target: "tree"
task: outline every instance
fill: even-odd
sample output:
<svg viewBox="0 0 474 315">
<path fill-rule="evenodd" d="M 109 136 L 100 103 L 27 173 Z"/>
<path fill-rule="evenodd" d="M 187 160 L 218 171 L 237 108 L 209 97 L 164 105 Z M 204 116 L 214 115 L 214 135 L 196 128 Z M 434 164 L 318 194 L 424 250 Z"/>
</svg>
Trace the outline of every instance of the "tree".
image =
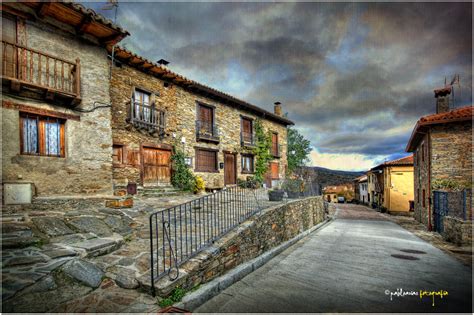
<svg viewBox="0 0 474 315">
<path fill-rule="evenodd" d="M 311 151 L 311 145 L 309 140 L 305 139 L 303 135 L 299 133 L 296 129 L 289 128 L 288 131 L 287 141 L 288 141 L 287 157 L 288 161 L 288 172 L 290 174 L 298 168 L 302 166 L 309 161 L 309 155 Z"/>
<path fill-rule="evenodd" d="M 253 150 L 256 159 L 255 164 L 255 173 L 254 177 L 257 182 L 262 183 L 264 179 L 264 174 L 268 171 L 268 167 L 269 163 L 272 159 L 272 156 L 270 152 L 271 144 L 271 134 L 264 129 L 260 120 L 258 118 L 255 122 L 255 147 Z"/>
</svg>

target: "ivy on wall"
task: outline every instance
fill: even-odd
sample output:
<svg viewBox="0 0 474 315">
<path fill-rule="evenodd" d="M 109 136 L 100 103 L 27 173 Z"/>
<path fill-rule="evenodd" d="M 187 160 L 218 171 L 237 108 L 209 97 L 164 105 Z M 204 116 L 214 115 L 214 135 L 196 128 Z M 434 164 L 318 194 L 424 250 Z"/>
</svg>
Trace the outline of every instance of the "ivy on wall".
<svg viewBox="0 0 474 315">
<path fill-rule="evenodd" d="M 268 171 L 268 167 L 269 163 L 273 158 L 270 152 L 271 146 L 271 133 L 265 130 L 260 119 L 255 120 L 255 147 L 253 150 L 255 157 L 255 172 L 254 179 L 261 184 L 264 180 L 265 173 Z"/>
</svg>

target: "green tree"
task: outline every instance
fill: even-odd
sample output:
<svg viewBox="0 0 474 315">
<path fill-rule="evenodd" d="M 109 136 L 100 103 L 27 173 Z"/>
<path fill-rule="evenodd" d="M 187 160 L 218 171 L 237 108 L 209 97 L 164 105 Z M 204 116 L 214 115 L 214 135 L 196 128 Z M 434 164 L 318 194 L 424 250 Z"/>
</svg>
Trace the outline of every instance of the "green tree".
<svg viewBox="0 0 474 315">
<path fill-rule="evenodd" d="M 289 128 L 288 131 L 287 141 L 288 141 L 287 157 L 288 161 L 288 173 L 292 174 L 291 173 L 299 167 L 304 165 L 305 163 L 309 161 L 309 155 L 311 151 L 311 145 L 309 140 L 305 139 L 303 135 L 299 133 L 296 129 Z"/>
<path fill-rule="evenodd" d="M 261 183 L 263 182 L 265 173 L 268 171 L 268 167 L 269 163 L 273 158 L 270 152 L 271 144 L 271 136 L 270 132 L 266 132 L 260 120 L 258 118 L 255 122 L 255 147 L 253 150 L 256 159 L 255 164 L 255 174 L 254 176 L 255 180 Z"/>
</svg>

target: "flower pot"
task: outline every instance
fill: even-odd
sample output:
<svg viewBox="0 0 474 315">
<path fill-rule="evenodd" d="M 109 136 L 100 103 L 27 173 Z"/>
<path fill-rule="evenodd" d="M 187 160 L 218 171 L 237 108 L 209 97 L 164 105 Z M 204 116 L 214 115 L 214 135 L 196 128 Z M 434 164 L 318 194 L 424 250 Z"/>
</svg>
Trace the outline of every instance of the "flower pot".
<svg viewBox="0 0 474 315">
<path fill-rule="evenodd" d="M 292 199 L 296 199 L 300 197 L 300 192 L 290 191 L 286 191 L 288 196 L 288 198 Z"/>
<path fill-rule="evenodd" d="M 283 199 L 284 191 L 282 190 L 275 190 L 273 191 L 269 191 L 268 193 L 269 197 L 269 201 L 282 201 Z"/>
</svg>

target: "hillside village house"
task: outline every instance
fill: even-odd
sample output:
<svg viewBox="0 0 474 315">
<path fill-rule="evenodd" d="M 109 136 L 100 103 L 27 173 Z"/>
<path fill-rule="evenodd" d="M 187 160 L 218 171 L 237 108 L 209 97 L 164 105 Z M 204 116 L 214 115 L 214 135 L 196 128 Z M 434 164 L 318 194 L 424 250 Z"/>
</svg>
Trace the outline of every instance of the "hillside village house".
<svg viewBox="0 0 474 315">
<path fill-rule="evenodd" d="M 344 197 L 346 202 L 347 201 L 351 201 L 354 197 L 354 188 L 352 184 L 349 183 L 343 184 L 338 185 L 328 186 L 323 189 L 323 196 L 325 201 L 330 202 L 337 203 L 338 201 L 337 197 Z"/>
<path fill-rule="evenodd" d="M 359 202 L 364 204 L 368 203 L 368 192 L 367 175 L 363 175 L 358 177 L 354 180 L 354 186 L 355 196 L 354 198 Z"/>
<path fill-rule="evenodd" d="M 110 67 L 105 46 L 115 44 L 128 35 L 126 31 L 101 16 L 79 4 L 55 2 L 32 2 L 16 3 L 4 2 L 1 7 L 2 15 L 2 146 L 2 178 L 5 203 L 28 203 L 33 193 L 39 196 L 112 195 L 112 135 L 110 124 L 111 117 L 109 87 Z"/>
<path fill-rule="evenodd" d="M 376 185 L 374 186 L 380 185 L 379 190 L 375 189 L 380 197 L 379 201 L 379 205 L 385 208 L 391 213 L 397 212 L 406 213 L 410 211 L 410 202 L 412 202 L 414 197 L 413 178 L 413 154 L 407 157 L 385 162 L 373 168 L 370 170 L 379 176 L 376 176 Z M 381 182 L 379 177 L 384 178 Z"/>
<path fill-rule="evenodd" d="M 415 170 L 414 175 L 415 201 L 414 218 L 427 226 L 430 230 L 434 228 L 442 232 L 442 225 L 444 213 L 435 213 L 434 190 L 466 189 L 467 195 L 465 195 L 461 212 L 464 212 L 458 223 L 458 227 L 470 235 L 470 221 L 472 217 L 472 202 L 470 197 L 472 184 L 472 123 L 473 107 L 469 106 L 450 110 L 449 100 L 452 89 L 450 85 L 434 91 L 436 102 L 436 114 L 428 115 L 420 118 L 414 128 L 406 148 L 406 152 L 414 152 Z M 455 209 L 451 208 L 448 216 L 452 214 Z"/>
<path fill-rule="evenodd" d="M 174 145 L 183 150 L 194 173 L 204 179 L 207 188 L 219 188 L 237 183 L 237 179 L 244 180 L 254 172 L 255 158 L 252 153 L 252 149 L 255 145 L 255 120 L 260 119 L 264 128 L 272 133 L 272 158 L 266 180 L 267 187 L 284 178 L 287 165 L 287 126 L 294 124 L 282 115 L 281 104 L 276 102 L 272 113 L 172 72 L 166 66 L 152 62 L 123 48 L 115 47 L 113 52 L 115 64 L 113 68 L 110 89 L 112 104 L 112 123 L 114 167 L 113 174 L 115 187 L 123 187 L 131 183 L 149 187 L 169 185 L 172 172 L 172 164 L 170 160 Z"/>
</svg>

